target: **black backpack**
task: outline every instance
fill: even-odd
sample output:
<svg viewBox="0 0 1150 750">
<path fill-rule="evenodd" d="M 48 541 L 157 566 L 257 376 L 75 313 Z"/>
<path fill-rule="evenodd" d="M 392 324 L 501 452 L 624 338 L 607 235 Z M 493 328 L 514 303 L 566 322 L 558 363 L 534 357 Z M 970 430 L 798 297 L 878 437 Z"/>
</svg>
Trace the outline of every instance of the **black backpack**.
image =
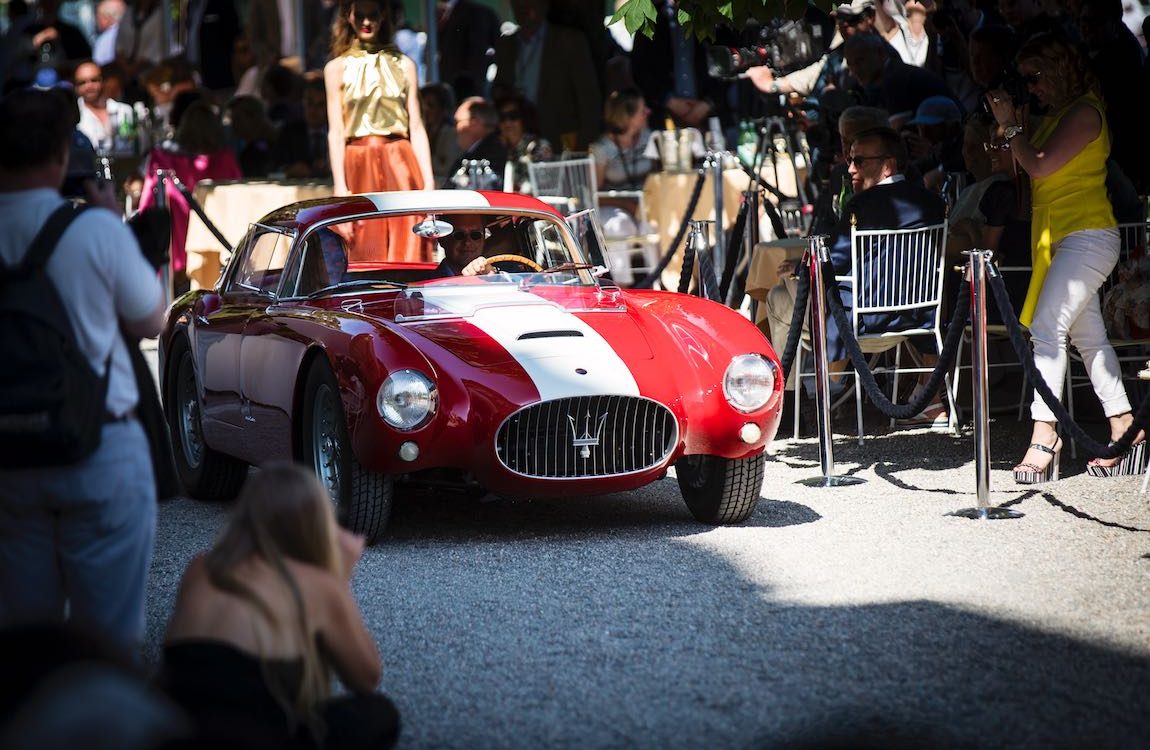
<svg viewBox="0 0 1150 750">
<path fill-rule="evenodd" d="M 0 468 L 17 468 L 69 465 L 88 457 L 98 447 L 105 418 L 105 403 L 111 359 L 110 353 L 102 376 L 96 372 L 79 346 L 62 299 L 45 268 L 66 228 L 84 209 L 69 202 L 53 212 L 32 243 L 23 261 L 16 266 L 0 269 Z"/>
</svg>

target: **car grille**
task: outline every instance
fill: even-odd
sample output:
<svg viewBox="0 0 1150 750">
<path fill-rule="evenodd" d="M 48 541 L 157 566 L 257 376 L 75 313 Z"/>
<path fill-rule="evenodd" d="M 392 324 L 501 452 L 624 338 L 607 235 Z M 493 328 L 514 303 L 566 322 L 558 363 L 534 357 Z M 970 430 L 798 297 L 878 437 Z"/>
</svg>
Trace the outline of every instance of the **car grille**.
<svg viewBox="0 0 1150 750">
<path fill-rule="evenodd" d="M 678 424 L 673 414 L 662 404 L 645 398 L 617 396 L 584 396 L 552 400 L 523 408 L 506 419 L 495 438 L 498 458 L 510 471 L 529 477 L 560 479 L 610 476 L 641 471 L 664 462 L 678 441 Z"/>
</svg>

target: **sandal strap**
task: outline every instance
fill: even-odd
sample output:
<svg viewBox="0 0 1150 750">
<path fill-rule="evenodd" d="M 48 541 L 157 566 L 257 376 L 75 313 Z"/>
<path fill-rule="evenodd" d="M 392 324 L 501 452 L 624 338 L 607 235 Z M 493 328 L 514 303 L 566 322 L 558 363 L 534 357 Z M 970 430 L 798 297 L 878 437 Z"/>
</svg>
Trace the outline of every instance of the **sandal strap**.
<svg viewBox="0 0 1150 750">
<path fill-rule="evenodd" d="M 1040 474 L 1045 472 L 1047 468 L 1041 468 L 1029 463 L 1020 463 L 1011 470 L 1014 472 L 1038 473 Z"/>
<path fill-rule="evenodd" d="M 1051 455 L 1055 455 L 1055 449 L 1039 443 L 1032 443 L 1029 447 L 1046 453 Z"/>
</svg>

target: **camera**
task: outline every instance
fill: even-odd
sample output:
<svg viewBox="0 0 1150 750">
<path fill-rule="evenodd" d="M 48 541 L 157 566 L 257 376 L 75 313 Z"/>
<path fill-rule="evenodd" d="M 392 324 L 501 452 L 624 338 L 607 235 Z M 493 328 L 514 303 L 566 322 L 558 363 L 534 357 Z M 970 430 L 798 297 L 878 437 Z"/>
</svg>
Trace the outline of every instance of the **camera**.
<svg viewBox="0 0 1150 750">
<path fill-rule="evenodd" d="M 802 19 L 790 20 L 774 19 L 758 27 L 757 38 L 748 44 L 736 47 L 713 45 L 707 48 L 708 74 L 715 78 L 734 78 L 752 67 L 766 65 L 779 74 L 785 74 L 802 68 L 816 61 L 826 53 L 834 32 L 834 21 L 828 14 L 809 3 Z"/>
<path fill-rule="evenodd" d="M 1015 107 L 1021 106 L 1030 102 L 1030 96 L 1026 81 L 1012 65 L 1008 65 L 996 78 L 994 82 L 987 88 L 991 90 L 1001 89 L 1008 95 Z M 990 106 L 984 99 L 981 103 L 982 108 L 987 114 L 991 114 Z"/>
</svg>

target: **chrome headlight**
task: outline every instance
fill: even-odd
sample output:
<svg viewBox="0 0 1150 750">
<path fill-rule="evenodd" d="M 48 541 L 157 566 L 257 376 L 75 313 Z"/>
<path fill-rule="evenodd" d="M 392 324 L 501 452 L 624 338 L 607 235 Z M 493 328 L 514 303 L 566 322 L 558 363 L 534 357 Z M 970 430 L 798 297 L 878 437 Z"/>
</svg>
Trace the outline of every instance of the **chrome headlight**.
<svg viewBox="0 0 1150 750">
<path fill-rule="evenodd" d="M 723 392 L 729 404 L 738 411 L 746 413 L 753 412 L 765 406 L 773 394 L 775 382 L 775 367 L 768 359 L 758 354 L 744 354 L 733 357 L 725 372 L 723 382 Z"/>
<path fill-rule="evenodd" d="M 435 384 L 426 376 L 416 370 L 404 369 L 391 373 L 379 388 L 376 400 L 377 411 L 387 424 L 399 430 L 411 430 L 421 425 L 437 410 L 438 394 Z"/>
</svg>

